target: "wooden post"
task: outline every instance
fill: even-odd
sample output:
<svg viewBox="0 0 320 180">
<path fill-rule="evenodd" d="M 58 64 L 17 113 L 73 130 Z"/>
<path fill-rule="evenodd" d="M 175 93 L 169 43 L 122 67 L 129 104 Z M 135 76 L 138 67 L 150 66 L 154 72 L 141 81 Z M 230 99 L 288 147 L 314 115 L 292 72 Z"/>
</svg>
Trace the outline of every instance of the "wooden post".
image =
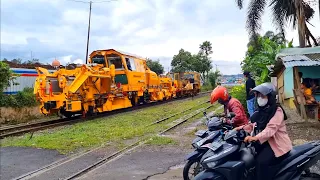
<svg viewBox="0 0 320 180">
<path fill-rule="evenodd" d="M 298 72 L 298 68 L 297 67 L 293 67 L 294 73 L 294 77 L 297 87 L 298 90 L 297 95 L 298 96 L 300 97 L 301 102 L 299 103 L 300 107 L 301 114 L 302 118 L 306 120 L 307 122 L 308 120 L 308 118 L 306 113 L 305 104 L 306 104 L 304 96 L 301 91 L 300 81 Z"/>
</svg>

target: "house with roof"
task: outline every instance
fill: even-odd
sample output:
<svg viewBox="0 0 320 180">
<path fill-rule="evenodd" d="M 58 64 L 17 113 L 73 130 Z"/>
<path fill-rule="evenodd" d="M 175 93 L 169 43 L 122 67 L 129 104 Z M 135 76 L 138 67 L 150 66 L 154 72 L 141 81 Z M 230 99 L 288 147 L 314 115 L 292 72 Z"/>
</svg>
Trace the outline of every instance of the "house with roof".
<svg viewBox="0 0 320 180">
<path fill-rule="evenodd" d="M 302 79 L 309 78 L 312 80 L 316 80 L 320 81 L 320 47 L 312 47 L 308 48 L 289 48 L 283 49 L 277 54 L 276 58 L 276 62 L 273 66 L 270 75 L 272 77 L 276 77 L 276 83 L 278 91 L 278 98 L 279 102 L 290 108 L 296 108 L 300 105 L 300 100 L 297 101 L 295 94 L 300 89 L 301 79 L 299 74 L 303 73 L 302 74 Z M 318 102 L 320 100 L 320 89 L 314 92 L 314 96 Z"/>
</svg>

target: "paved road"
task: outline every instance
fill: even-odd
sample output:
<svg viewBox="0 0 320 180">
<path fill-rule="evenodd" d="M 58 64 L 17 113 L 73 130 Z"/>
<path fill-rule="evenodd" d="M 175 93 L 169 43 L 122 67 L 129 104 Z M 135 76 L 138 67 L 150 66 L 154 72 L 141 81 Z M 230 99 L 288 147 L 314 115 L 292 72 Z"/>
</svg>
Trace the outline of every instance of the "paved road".
<svg viewBox="0 0 320 180">
<path fill-rule="evenodd" d="M 37 169 L 43 166 L 51 163 L 64 157 L 65 156 L 58 153 L 58 152 L 54 150 L 38 149 L 34 148 L 16 147 L 2 147 L 4 148 L 0 148 L 0 179 L 3 180 L 11 179 L 19 176 L 30 171 L 36 170 Z"/>
<path fill-rule="evenodd" d="M 106 178 L 109 180 L 135 180 L 148 179 L 148 178 L 158 174 L 162 174 L 166 172 L 173 166 L 180 164 L 183 160 L 187 152 L 183 149 L 175 147 L 162 147 L 160 148 L 144 146 L 124 155 L 118 159 L 114 161 L 107 164 L 103 165 L 79 178 L 79 179 L 84 180 L 93 180 L 91 179 L 100 180 L 105 180 Z M 179 173 L 182 174 L 182 172 Z"/>
</svg>

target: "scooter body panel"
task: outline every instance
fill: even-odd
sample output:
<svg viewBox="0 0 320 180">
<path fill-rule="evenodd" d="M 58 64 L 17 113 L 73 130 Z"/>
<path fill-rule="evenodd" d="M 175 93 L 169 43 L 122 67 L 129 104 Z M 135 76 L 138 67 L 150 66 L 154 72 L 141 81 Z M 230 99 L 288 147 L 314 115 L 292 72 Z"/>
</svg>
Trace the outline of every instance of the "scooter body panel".
<svg viewBox="0 0 320 180">
<path fill-rule="evenodd" d="M 211 170 L 205 170 L 201 172 L 194 177 L 193 180 L 226 180 L 222 175 L 218 173 Z"/>
<path fill-rule="evenodd" d="M 198 149 L 188 154 L 185 159 L 189 161 L 192 160 L 198 159 L 200 160 L 203 155 L 208 150 L 206 149 Z"/>
<path fill-rule="evenodd" d="M 220 165 L 215 168 L 214 171 L 217 172 L 222 175 L 228 180 L 238 180 L 242 177 L 245 170 L 245 163 L 242 161 L 229 161 L 222 164 Z"/>
</svg>

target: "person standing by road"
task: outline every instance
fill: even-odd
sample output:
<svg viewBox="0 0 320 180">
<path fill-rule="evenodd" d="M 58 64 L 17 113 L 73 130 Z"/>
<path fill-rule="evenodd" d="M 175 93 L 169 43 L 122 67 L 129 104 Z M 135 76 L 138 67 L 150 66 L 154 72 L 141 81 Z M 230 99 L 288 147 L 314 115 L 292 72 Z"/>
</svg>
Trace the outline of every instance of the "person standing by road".
<svg viewBox="0 0 320 180">
<path fill-rule="evenodd" d="M 244 71 L 243 75 L 245 76 L 246 80 L 246 99 L 248 112 L 250 116 L 251 117 L 254 112 L 254 102 L 255 104 L 254 100 L 255 98 L 254 94 L 251 94 L 250 92 L 256 85 L 255 86 L 255 82 L 251 77 L 250 73 L 248 71 Z"/>
</svg>

